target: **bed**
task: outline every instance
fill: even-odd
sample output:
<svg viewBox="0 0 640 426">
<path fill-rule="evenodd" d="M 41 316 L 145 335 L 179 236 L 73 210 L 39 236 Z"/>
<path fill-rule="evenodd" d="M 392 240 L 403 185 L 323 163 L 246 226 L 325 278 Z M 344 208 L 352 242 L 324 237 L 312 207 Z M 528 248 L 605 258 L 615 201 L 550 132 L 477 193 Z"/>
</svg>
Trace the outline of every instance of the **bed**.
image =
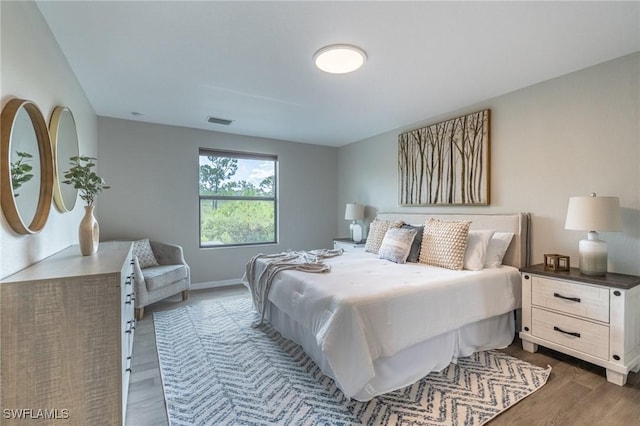
<svg viewBox="0 0 640 426">
<path fill-rule="evenodd" d="M 439 371 L 460 357 L 468 356 L 479 350 L 503 348 L 512 343 L 515 332 L 515 312 L 521 305 L 520 276 L 517 268 L 528 264 L 529 248 L 529 214 L 448 215 L 383 213 L 378 215 L 378 219 L 420 225 L 430 218 L 452 221 L 471 220 L 470 230 L 493 230 L 513 235 L 500 266 L 473 271 L 458 271 L 417 263 L 398 264 L 363 251 L 348 252 L 321 261 L 331 269 L 329 273 L 311 273 L 295 270 L 283 270 L 273 275 L 264 312 L 266 320 L 283 336 L 299 344 L 327 376 L 331 377 L 347 397 L 364 401 L 411 384 L 433 371 Z M 264 269 L 266 264 L 257 259 L 255 269 Z"/>
</svg>

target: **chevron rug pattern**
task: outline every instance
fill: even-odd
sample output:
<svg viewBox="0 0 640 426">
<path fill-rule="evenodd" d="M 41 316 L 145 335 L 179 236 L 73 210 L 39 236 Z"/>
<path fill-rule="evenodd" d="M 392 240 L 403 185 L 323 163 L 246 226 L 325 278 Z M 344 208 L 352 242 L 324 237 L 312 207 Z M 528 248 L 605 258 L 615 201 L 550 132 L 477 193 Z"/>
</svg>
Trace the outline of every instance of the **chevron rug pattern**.
<svg viewBox="0 0 640 426">
<path fill-rule="evenodd" d="M 215 301 L 154 313 L 157 347 L 170 425 L 452 425 L 481 425 L 543 386 L 551 370 L 538 367 L 496 351 L 479 352 L 468 358 L 463 358 L 440 372 L 435 372 L 409 387 L 363 402 L 347 399 L 330 378 L 324 375 L 299 346 L 282 337 L 267 324 L 256 328 L 250 326 L 256 319 L 249 298 Z"/>
</svg>

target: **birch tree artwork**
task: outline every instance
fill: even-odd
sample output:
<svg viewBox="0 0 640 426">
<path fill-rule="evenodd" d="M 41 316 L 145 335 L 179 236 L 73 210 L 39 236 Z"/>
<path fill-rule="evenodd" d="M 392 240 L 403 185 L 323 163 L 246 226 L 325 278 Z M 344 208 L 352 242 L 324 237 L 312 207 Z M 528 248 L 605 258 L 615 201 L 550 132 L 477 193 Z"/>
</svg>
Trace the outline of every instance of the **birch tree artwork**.
<svg viewBox="0 0 640 426">
<path fill-rule="evenodd" d="M 398 136 L 399 193 L 399 204 L 405 206 L 444 205 L 489 205 L 489 111 L 488 109 L 404 133 Z"/>
</svg>

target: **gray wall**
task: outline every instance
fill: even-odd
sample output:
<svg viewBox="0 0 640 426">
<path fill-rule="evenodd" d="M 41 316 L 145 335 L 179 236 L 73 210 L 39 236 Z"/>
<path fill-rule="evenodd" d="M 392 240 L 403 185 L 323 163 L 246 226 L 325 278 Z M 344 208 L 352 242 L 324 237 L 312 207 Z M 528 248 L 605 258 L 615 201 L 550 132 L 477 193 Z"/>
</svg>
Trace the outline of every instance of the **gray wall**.
<svg viewBox="0 0 640 426">
<path fill-rule="evenodd" d="M 623 210 L 623 233 L 601 233 L 610 246 L 610 270 L 640 275 L 640 52 L 436 117 L 337 149 L 104 118 L 98 119 L 34 2 L 0 2 L 2 26 L 1 106 L 14 97 L 30 99 L 40 107 L 47 121 L 55 105 L 69 106 L 76 118 L 82 155 L 99 155 L 98 172 L 114 187 L 99 195 L 96 214 L 101 224 L 101 239 L 151 237 L 181 244 L 194 270 L 194 283 L 238 278 L 245 262 L 254 252 L 330 246 L 332 237 L 348 235 L 348 222 L 343 219 L 345 203 L 355 201 L 367 204 L 370 220 L 377 211 L 435 211 L 502 212 L 529 211 L 533 213 L 533 262 L 541 262 L 543 253 L 558 252 L 570 255 L 575 265 L 577 258 L 577 243 L 585 233 L 563 229 L 568 197 L 593 192 L 620 197 Z M 397 203 L 397 133 L 484 108 L 492 109 L 491 206 L 471 208 L 400 208 Z M 280 245 L 255 248 L 198 249 L 197 154 L 199 146 L 279 154 L 281 162 Z M 77 226 L 83 214 L 83 203 L 80 199 L 71 213 L 59 213 L 53 206 L 46 226 L 38 235 L 16 235 L 0 215 L 0 279 L 77 242 Z"/>
<path fill-rule="evenodd" d="M 338 210 L 337 148 L 242 136 L 178 127 L 98 117 L 98 152 L 101 175 L 111 187 L 100 195 L 96 216 L 100 224 L 101 240 L 149 238 L 181 245 L 192 270 L 192 282 L 203 283 L 236 280 L 241 277 L 245 264 L 251 256 L 260 252 L 275 252 L 293 249 L 330 248 L 337 231 L 335 215 Z M 199 248 L 198 227 L 198 153 L 200 147 L 278 155 L 279 162 L 279 244 L 239 248 Z"/>
<path fill-rule="evenodd" d="M 486 213 L 527 211 L 533 214 L 532 239 L 533 263 L 541 263 L 545 253 L 559 253 L 571 256 L 572 265 L 577 266 L 578 241 L 586 236 L 586 232 L 564 230 L 564 221 L 569 197 L 595 192 L 603 196 L 618 196 L 621 201 L 624 231 L 615 233 L 602 232 L 600 237 L 609 243 L 609 269 L 614 272 L 640 274 L 640 52 L 529 87 L 456 111 L 342 147 L 339 151 L 340 205 L 354 201 L 368 205 L 369 221 L 375 216 L 375 211 L 460 212 Z M 405 131 L 484 108 L 491 108 L 491 205 L 487 207 L 399 207 L 397 183 L 397 135 Z M 338 225 L 342 234 L 348 234 L 348 226 L 339 212 Z"/>
<path fill-rule="evenodd" d="M 12 97 L 31 100 L 38 105 L 47 123 L 55 106 L 62 105 L 71 109 L 76 122 L 81 154 L 95 156 L 97 149 L 97 119 L 94 111 L 39 10 L 34 2 L 1 2 L 1 13 L 1 77 L 0 82 L 2 108 Z M 78 198 L 73 211 L 60 214 L 53 205 L 46 224 L 40 233 L 32 235 L 18 235 L 9 226 L 4 215 L 0 215 L 0 278 L 10 275 L 69 246 L 78 242 L 78 225 L 84 213 L 84 202 Z"/>
</svg>

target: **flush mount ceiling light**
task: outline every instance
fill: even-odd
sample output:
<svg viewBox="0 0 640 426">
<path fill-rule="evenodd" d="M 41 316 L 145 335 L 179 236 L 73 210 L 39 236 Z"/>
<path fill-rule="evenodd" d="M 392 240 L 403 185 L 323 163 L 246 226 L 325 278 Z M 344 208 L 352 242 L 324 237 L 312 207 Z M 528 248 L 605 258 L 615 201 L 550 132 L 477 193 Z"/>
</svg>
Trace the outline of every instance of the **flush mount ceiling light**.
<svg viewBox="0 0 640 426">
<path fill-rule="evenodd" d="M 317 51 L 313 56 L 314 64 L 321 70 L 329 73 L 338 74 L 342 74 L 352 72 L 360 68 L 366 61 L 367 57 L 365 52 L 356 46 L 344 44 L 337 44 L 324 47 Z"/>
</svg>

